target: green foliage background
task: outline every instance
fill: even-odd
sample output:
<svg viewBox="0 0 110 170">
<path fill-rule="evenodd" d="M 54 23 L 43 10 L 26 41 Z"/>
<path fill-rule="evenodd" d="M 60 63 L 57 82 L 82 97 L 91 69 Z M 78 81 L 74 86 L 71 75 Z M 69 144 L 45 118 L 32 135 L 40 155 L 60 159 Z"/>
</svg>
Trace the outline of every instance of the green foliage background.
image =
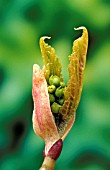
<svg viewBox="0 0 110 170">
<path fill-rule="evenodd" d="M 84 82 L 83 91 L 80 104 L 77 110 L 77 114 L 75 123 L 70 133 L 64 142 L 64 147 L 61 155 L 56 165 L 55 169 L 66 170 L 110 170 L 110 0 L 104 0 L 56 0 L 48 1 L 50 0 L 0 0 L 0 170 L 38 170 L 43 160 L 42 153 L 44 146 L 44 142 L 34 134 L 31 120 L 33 108 L 33 104 L 31 92 L 32 84 L 32 68 L 34 63 L 39 64 L 42 68 L 43 64 L 39 46 L 39 38 L 44 35 L 53 37 L 47 42 L 50 44 L 56 49 L 56 53 L 63 65 L 63 73 L 66 83 L 68 79 L 67 67 L 69 62 L 67 57 L 71 54 L 72 44 L 73 40 L 80 36 L 82 32 L 73 30 L 74 27 L 85 26 L 87 27 L 89 34 L 89 46 Z"/>
</svg>

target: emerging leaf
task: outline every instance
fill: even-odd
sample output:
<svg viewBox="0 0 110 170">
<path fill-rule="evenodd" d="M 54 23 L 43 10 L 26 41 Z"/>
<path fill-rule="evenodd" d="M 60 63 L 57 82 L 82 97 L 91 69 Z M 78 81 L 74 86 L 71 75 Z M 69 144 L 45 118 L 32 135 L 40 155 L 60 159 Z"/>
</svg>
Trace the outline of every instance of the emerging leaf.
<svg viewBox="0 0 110 170">
<path fill-rule="evenodd" d="M 69 56 L 70 62 L 69 67 L 68 65 L 69 77 L 70 77 L 67 88 L 66 88 L 64 93 L 65 99 L 65 101 L 62 108 L 61 113 L 63 115 L 63 119 L 64 121 L 70 119 L 70 117 L 74 119 L 75 117 L 75 113 L 79 103 L 82 90 L 83 81 L 84 71 L 86 61 L 86 57 L 88 45 L 88 33 L 86 28 L 84 27 L 80 27 L 75 30 L 83 30 L 83 33 L 81 37 L 74 41 L 72 50 L 72 54 Z M 60 131 L 60 135 L 61 137 L 64 133 L 61 129 Z M 63 128 L 64 130 L 64 125 Z"/>
<path fill-rule="evenodd" d="M 48 81 L 50 76 L 53 75 L 55 75 L 61 78 L 59 79 L 62 80 L 62 76 L 61 71 L 62 71 L 62 67 L 60 63 L 58 58 L 56 56 L 54 48 L 53 48 L 44 41 L 46 39 L 50 39 L 50 37 L 43 37 L 41 38 L 40 39 L 40 46 L 42 54 L 42 56 L 44 60 L 45 67 L 44 72 L 45 77 L 48 83 Z"/>
<path fill-rule="evenodd" d="M 50 107 L 49 96 L 48 92 L 46 78 L 45 80 L 44 74 L 44 70 L 40 70 L 40 67 L 36 64 L 34 64 L 33 69 L 33 87 L 32 92 L 34 103 L 33 120 L 33 128 L 36 134 L 41 137 L 41 138 L 45 140 L 46 144 L 45 150 L 46 152 L 46 154 L 51 147 L 52 147 L 53 143 L 54 143 L 60 138 L 54 120 Z"/>
</svg>

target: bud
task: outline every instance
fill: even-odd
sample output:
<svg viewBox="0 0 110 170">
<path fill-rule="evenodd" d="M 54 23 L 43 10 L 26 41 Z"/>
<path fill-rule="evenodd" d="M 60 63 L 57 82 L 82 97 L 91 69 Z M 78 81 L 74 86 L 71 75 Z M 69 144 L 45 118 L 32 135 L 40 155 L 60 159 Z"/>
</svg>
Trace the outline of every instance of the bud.
<svg viewBox="0 0 110 170">
<path fill-rule="evenodd" d="M 55 98 L 53 94 L 49 94 L 49 98 L 50 102 L 51 103 L 55 102 Z"/>
<path fill-rule="evenodd" d="M 51 157 L 52 159 L 57 160 L 62 150 L 63 143 L 61 139 L 60 139 L 54 144 L 53 145 L 50 149 L 47 156 Z"/>
<path fill-rule="evenodd" d="M 63 82 L 60 82 L 60 86 L 63 88 L 67 85 Z"/>
<path fill-rule="evenodd" d="M 57 114 L 58 113 L 61 106 L 55 102 L 51 105 L 52 114 L 53 113 Z"/>
<path fill-rule="evenodd" d="M 61 97 L 64 95 L 64 88 L 58 87 L 55 92 L 55 95 L 60 98 Z"/>
<path fill-rule="evenodd" d="M 55 76 L 52 75 L 49 79 L 49 84 L 52 85 L 59 86 L 60 84 L 60 78 L 58 76 L 54 75 Z"/>
<path fill-rule="evenodd" d="M 70 63 L 68 67 L 69 76 L 69 80 L 66 88 L 63 80 L 62 73 L 62 67 L 59 60 L 56 56 L 54 48 L 45 43 L 45 38 L 50 39 L 50 37 L 42 37 L 40 40 L 40 46 L 42 54 L 44 61 L 44 66 L 42 70 L 40 68 L 36 63 L 33 67 L 33 85 L 32 92 L 34 104 L 33 119 L 33 127 L 36 134 L 42 138 L 45 142 L 45 150 L 44 152 L 46 157 L 50 159 L 54 162 L 53 159 L 56 160 L 59 156 L 61 152 L 62 148 L 62 142 L 65 138 L 69 132 L 73 125 L 75 118 L 77 108 L 80 100 L 82 89 L 85 65 L 86 61 L 86 57 L 88 45 L 88 33 L 86 27 L 80 27 L 75 30 L 83 30 L 83 33 L 81 37 L 74 41 L 72 50 L 72 54 L 69 57 Z M 45 167 L 45 160 L 43 165 Z"/>
<path fill-rule="evenodd" d="M 59 104 L 62 105 L 63 105 L 64 101 L 64 98 L 60 98 L 58 101 Z"/>
<path fill-rule="evenodd" d="M 54 92 L 56 88 L 55 85 L 50 85 L 52 86 L 48 86 L 48 91 L 49 93 L 53 93 Z"/>
</svg>

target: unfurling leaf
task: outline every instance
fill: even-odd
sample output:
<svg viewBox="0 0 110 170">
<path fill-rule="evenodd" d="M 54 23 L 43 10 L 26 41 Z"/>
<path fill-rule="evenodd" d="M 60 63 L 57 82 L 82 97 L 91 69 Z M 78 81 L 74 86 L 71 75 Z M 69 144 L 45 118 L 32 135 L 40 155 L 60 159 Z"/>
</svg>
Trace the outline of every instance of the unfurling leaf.
<svg viewBox="0 0 110 170">
<path fill-rule="evenodd" d="M 80 27 L 74 30 L 83 30 L 83 33 L 81 37 L 75 40 L 73 44 L 72 53 L 69 57 L 70 61 L 70 63 L 68 67 L 69 75 L 70 78 L 66 89 L 65 90 L 64 94 L 65 98 L 65 101 L 62 108 L 61 113 L 63 116 L 63 120 L 69 120 L 70 118 L 70 117 L 74 119 L 75 117 L 75 113 L 79 103 L 82 90 L 83 81 L 84 71 L 86 61 L 86 57 L 88 45 L 88 33 L 86 28 L 84 27 Z M 64 135 L 63 134 L 63 130 L 60 130 L 61 132 L 60 136 Z M 64 125 L 63 128 L 64 130 Z"/>
<path fill-rule="evenodd" d="M 41 38 L 40 39 L 40 46 L 42 54 L 42 56 L 44 60 L 45 67 L 44 74 L 47 81 L 47 82 L 49 81 L 49 77 L 52 75 L 55 75 L 61 78 L 59 79 L 62 80 L 62 76 L 61 71 L 62 71 L 62 67 L 60 63 L 58 58 L 56 56 L 54 48 L 47 44 L 47 42 L 46 44 L 44 40 L 46 39 L 50 39 L 50 37 L 43 37 Z"/>
</svg>

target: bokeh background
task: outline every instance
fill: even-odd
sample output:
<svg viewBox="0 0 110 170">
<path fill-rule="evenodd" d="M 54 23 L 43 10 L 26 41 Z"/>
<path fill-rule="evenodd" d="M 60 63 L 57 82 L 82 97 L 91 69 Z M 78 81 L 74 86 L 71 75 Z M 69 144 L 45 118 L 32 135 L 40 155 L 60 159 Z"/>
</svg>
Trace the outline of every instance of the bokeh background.
<svg viewBox="0 0 110 170">
<path fill-rule="evenodd" d="M 110 0 L 51 0 L 0 0 L 0 170 L 38 170 L 43 160 L 42 151 L 44 147 L 44 142 L 34 134 L 32 127 L 32 118 L 33 104 L 31 92 L 32 84 L 32 68 L 34 63 L 39 64 L 42 68 L 43 64 L 39 46 L 39 38 L 44 35 L 53 37 L 47 42 L 50 44 L 56 49 L 56 53 L 63 65 L 63 73 L 66 83 L 68 79 L 67 67 L 69 62 L 67 57 L 71 54 L 72 42 L 81 35 L 81 31 L 76 31 L 72 28 L 82 26 L 86 26 L 89 32 L 89 48 L 87 57 L 87 61 L 85 73 L 83 90 L 80 104 L 77 110 L 77 114 L 75 123 L 70 133 L 64 142 L 64 147 L 60 157 L 57 162 L 55 169 L 66 170 L 110 170 Z"/>
</svg>

